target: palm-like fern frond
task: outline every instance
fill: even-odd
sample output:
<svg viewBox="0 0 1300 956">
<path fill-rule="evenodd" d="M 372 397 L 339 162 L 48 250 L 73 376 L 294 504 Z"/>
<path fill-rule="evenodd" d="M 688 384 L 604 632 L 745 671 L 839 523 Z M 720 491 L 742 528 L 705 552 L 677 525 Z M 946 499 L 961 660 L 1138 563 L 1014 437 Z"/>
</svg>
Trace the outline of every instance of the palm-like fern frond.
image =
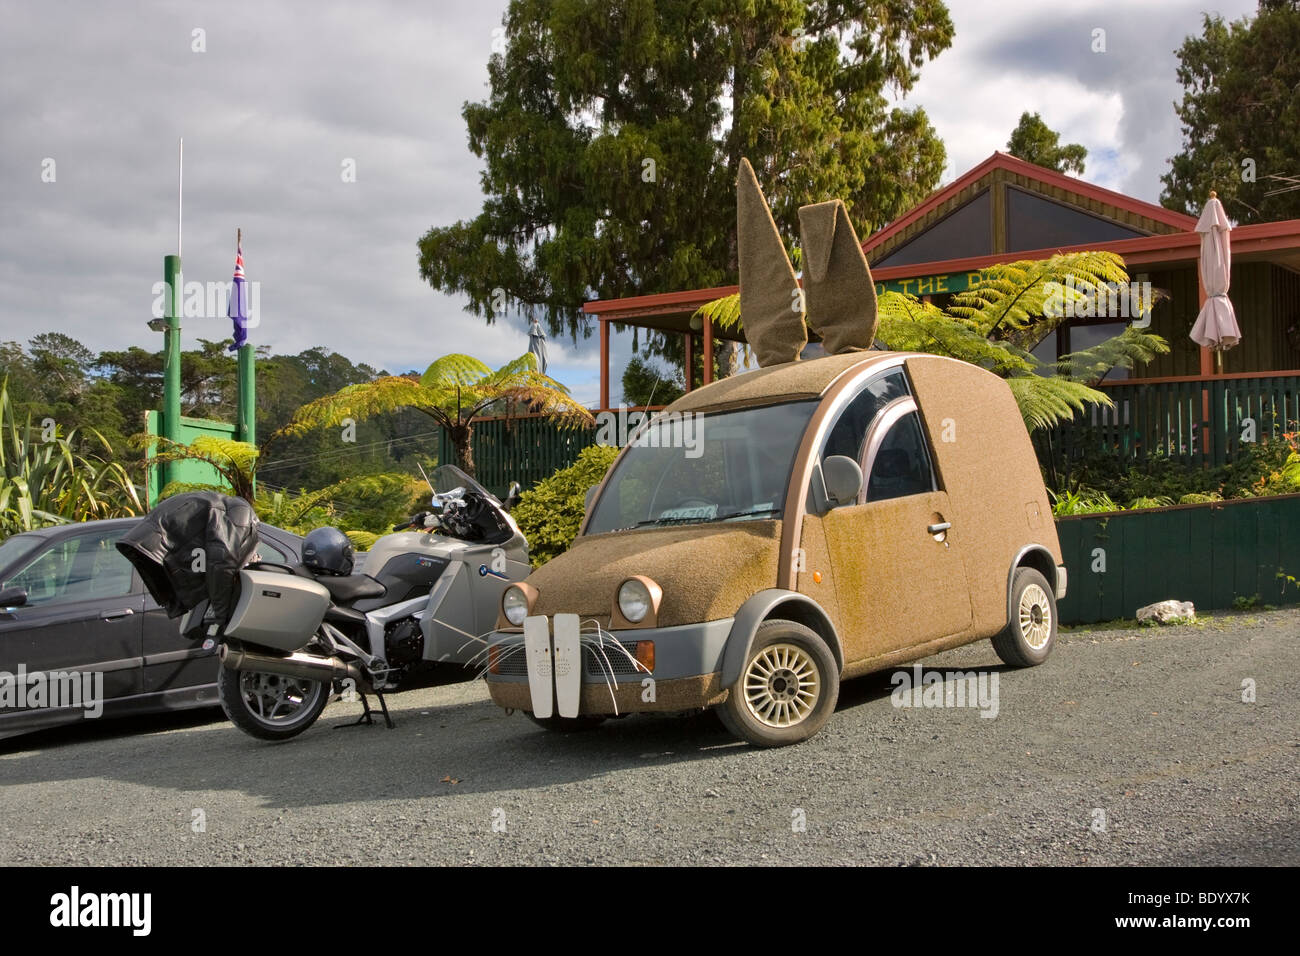
<svg viewBox="0 0 1300 956">
<path fill-rule="evenodd" d="M 944 355 L 978 365 L 1003 377 L 1033 371 L 1040 365 L 1033 357 L 1010 342 L 986 338 L 970 321 L 952 316 L 930 303 L 924 302 L 909 294 L 887 291 L 879 296 L 879 325 L 876 338 L 892 351 L 913 351 Z"/>
<path fill-rule="evenodd" d="M 366 551 L 373 547 L 380 535 L 370 532 L 359 530 L 350 530 L 345 532 L 353 544 L 356 550 L 361 551 Z"/>
<path fill-rule="evenodd" d="M 166 462 L 195 461 L 205 463 L 215 470 L 225 483 L 224 489 L 206 485 L 200 487 L 212 490 L 220 490 L 252 502 L 254 498 L 256 465 L 260 452 L 255 445 L 217 436 L 203 435 L 186 444 L 159 435 L 136 434 L 128 442 L 134 447 L 149 447 L 153 449 L 145 464 L 152 467 Z M 199 490 L 200 485 L 192 487 L 183 483 L 170 482 L 167 487 L 185 490 Z M 164 489 L 163 498 L 177 492 Z"/>
<path fill-rule="evenodd" d="M 496 404 L 523 406 L 566 424 L 593 424 L 594 418 L 587 409 L 573 401 L 562 384 L 538 371 L 535 357 L 529 352 L 495 371 L 471 356 L 456 354 L 444 356 L 431 363 L 419 380 L 403 376 L 387 376 L 371 382 L 348 386 L 333 394 L 318 399 L 300 408 L 292 421 L 275 435 L 297 436 L 319 427 L 338 425 L 349 419 L 356 422 L 381 414 L 410 408 L 427 414 L 450 434 L 462 467 L 473 474 L 469 437 L 474 421 Z"/>
<path fill-rule="evenodd" d="M 1128 277 L 1122 258 L 1110 252 L 1075 252 L 1055 255 L 1043 260 L 1025 260 L 988 266 L 968 289 L 954 294 L 949 312 L 970 322 L 987 337 L 1004 336 L 1048 320 L 1047 328 L 1053 327 L 1065 317 L 1064 301 L 1095 295 L 1109 283 L 1127 284 Z"/>
<path fill-rule="evenodd" d="M 1058 375 L 1079 381 L 1090 382 L 1100 381 L 1109 370 L 1116 368 L 1132 370 L 1138 362 L 1149 362 L 1158 355 L 1168 353 L 1171 346 L 1161 337 L 1128 325 L 1123 332 L 1088 349 L 1063 355 L 1056 364 Z"/>
<path fill-rule="evenodd" d="M 740 309 L 740 299 L 739 292 L 710 301 L 698 308 L 694 314 L 704 320 L 712 323 L 716 327 L 723 330 L 742 329 Z"/>
<path fill-rule="evenodd" d="M 350 385 L 330 395 L 323 396 L 299 408 L 293 419 L 275 434 L 289 436 L 299 436 L 319 427 L 338 425 L 348 418 L 358 422 L 385 413 L 411 408 L 424 412 L 446 427 L 452 423 L 444 407 L 448 397 L 444 390 L 428 387 L 415 380 L 401 376 L 386 376 L 367 383 Z M 454 396 L 451 404 L 454 409 Z"/>
<path fill-rule="evenodd" d="M 442 357 L 431 363 L 421 377 L 420 384 L 427 387 L 451 385 L 471 386 L 484 380 L 492 374 L 490 367 L 478 359 L 464 354 L 454 353 Z"/>
<path fill-rule="evenodd" d="M 1073 419 L 1075 413 L 1083 411 L 1088 403 L 1113 408 L 1113 402 L 1107 395 L 1079 382 L 1055 377 L 1035 375 L 1009 377 L 1007 381 L 1029 431 L 1048 428 Z"/>
</svg>

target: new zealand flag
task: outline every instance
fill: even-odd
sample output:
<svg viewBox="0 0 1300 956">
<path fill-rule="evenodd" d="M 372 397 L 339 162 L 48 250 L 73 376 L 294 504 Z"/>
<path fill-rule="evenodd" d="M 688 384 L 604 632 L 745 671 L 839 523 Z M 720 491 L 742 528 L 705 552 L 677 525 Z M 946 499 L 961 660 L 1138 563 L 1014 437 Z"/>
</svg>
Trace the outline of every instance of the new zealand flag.
<svg viewBox="0 0 1300 956">
<path fill-rule="evenodd" d="M 228 316 L 234 323 L 234 343 L 228 350 L 236 351 L 247 342 L 249 315 L 249 294 L 244 272 L 244 266 L 242 254 L 242 242 L 237 247 L 237 254 L 228 309 Z"/>
</svg>

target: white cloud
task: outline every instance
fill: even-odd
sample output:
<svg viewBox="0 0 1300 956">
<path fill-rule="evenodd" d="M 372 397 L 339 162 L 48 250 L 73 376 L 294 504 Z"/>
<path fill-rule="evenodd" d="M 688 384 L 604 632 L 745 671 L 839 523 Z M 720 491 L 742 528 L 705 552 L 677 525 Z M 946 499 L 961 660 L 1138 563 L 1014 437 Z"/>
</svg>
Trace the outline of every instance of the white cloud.
<svg viewBox="0 0 1300 956">
<path fill-rule="evenodd" d="M 468 150 L 460 107 L 487 94 L 486 60 L 507 2 L 414 5 L 395 2 L 234 5 L 218 3 L 25 4 L 0 0 L 0 53 L 7 77 L 0 89 L 0 203 L 0 339 L 24 340 L 45 329 L 66 332 L 94 349 L 158 345 L 144 326 L 165 255 L 175 250 L 176 137 L 185 135 L 185 273 L 187 280 L 227 280 L 233 265 L 234 228 L 243 227 L 248 276 L 262 283 L 263 322 L 252 339 L 284 353 L 322 344 L 358 361 L 396 371 L 421 367 L 447 351 L 467 351 L 497 366 L 527 349 L 526 325 L 519 317 L 492 326 L 462 311 L 463 298 L 434 292 L 417 276 L 416 241 L 428 228 L 472 216 L 480 210 L 479 161 Z M 960 174 L 1004 145 L 1022 110 L 1040 112 L 1049 124 L 1090 149 L 1086 179 L 1155 201 L 1165 158 L 1178 149 L 1174 48 L 1200 25 L 1200 0 L 1057 2 L 951 0 L 957 35 L 954 47 L 923 68 L 921 84 L 908 101 L 926 106 Z M 549 341 L 553 369 L 582 398 L 596 398 L 597 338 Z M 187 320 L 185 338 L 227 336 L 224 320 Z M 1108 54 L 1089 53 L 1090 30 L 1108 29 Z M 1230 19 L 1253 11 L 1253 0 L 1220 3 Z M 41 162 L 48 156 L 57 161 L 57 183 L 41 183 Z M 357 161 L 358 182 L 340 181 L 340 163 L 347 157 Z M 207 53 L 191 52 L 191 31 L 206 29 Z"/>
</svg>

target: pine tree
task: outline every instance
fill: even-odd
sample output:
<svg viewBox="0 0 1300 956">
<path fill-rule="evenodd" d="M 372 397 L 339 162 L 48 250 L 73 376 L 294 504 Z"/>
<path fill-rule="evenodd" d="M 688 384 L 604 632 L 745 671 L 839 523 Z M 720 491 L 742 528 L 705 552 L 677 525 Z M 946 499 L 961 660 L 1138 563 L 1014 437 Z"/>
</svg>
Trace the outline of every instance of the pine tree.
<svg viewBox="0 0 1300 956">
<path fill-rule="evenodd" d="M 489 60 L 490 96 L 463 108 L 472 153 L 484 160 L 482 212 L 473 219 L 430 229 L 419 242 L 420 275 L 436 289 L 468 296 L 468 310 L 491 321 L 514 309 L 540 317 L 554 334 L 578 331 L 582 301 L 713 286 L 735 280 L 734 185 L 741 155 L 749 157 L 767 188 L 779 224 L 794 231 L 798 204 L 834 196 L 847 200 L 859 234 L 868 235 L 927 195 L 937 185 L 946 158 L 924 110 L 889 108 L 886 90 L 910 91 L 922 64 L 950 45 L 954 26 L 939 0 L 657 0 L 512 0 L 504 19 L 504 49 Z"/>
<path fill-rule="evenodd" d="M 1298 0 L 1261 0 L 1256 18 L 1225 23 L 1221 16 L 1204 16 L 1202 35 L 1188 37 L 1179 50 L 1178 78 L 1185 92 L 1176 110 L 1183 127 L 1183 147 L 1164 176 L 1163 206 L 1197 216 L 1214 188 L 1231 218 L 1243 224 L 1300 217 L 1300 187 L 1300 166 L 1300 8 Z"/>
</svg>

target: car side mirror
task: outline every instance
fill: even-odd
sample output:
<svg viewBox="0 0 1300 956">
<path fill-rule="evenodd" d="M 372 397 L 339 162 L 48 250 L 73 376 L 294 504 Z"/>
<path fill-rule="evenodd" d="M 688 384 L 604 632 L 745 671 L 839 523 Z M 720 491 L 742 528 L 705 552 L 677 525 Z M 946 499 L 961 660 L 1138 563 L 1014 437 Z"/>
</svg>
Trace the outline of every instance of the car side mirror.
<svg viewBox="0 0 1300 956">
<path fill-rule="evenodd" d="M 508 512 L 516 505 L 518 504 L 521 496 L 521 484 L 517 481 L 512 481 L 507 491 L 505 499 L 502 504 L 503 509 Z"/>
<path fill-rule="evenodd" d="M 825 459 L 822 464 L 822 474 L 828 498 L 835 505 L 847 505 L 855 502 L 863 486 L 863 474 L 857 462 L 847 456 L 835 455 Z"/>
<path fill-rule="evenodd" d="M 584 505 L 584 513 L 589 513 L 597 491 L 600 485 L 593 485 L 588 488 L 585 496 Z"/>
<path fill-rule="evenodd" d="M 11 587 L 0 590 L 0 608 L 7 607 L 16 607 L 25 605 L 28 597 L 27 591 L 20 587 Z"/>
</svg>

